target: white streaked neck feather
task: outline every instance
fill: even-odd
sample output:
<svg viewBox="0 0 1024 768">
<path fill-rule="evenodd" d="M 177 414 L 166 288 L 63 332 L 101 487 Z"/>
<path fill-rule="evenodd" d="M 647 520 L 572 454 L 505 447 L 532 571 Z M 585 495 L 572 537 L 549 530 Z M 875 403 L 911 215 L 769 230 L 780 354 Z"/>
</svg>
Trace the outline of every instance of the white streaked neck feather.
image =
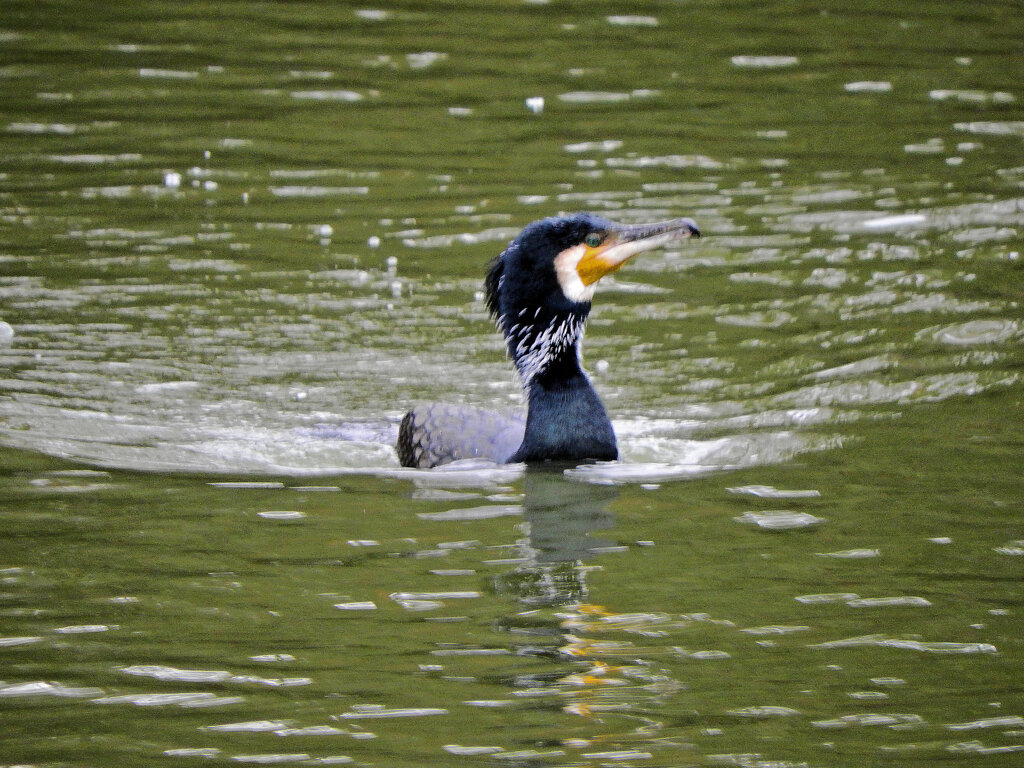
<svg viewBox="0 0 1024 768">
<path fill-rule="evenodd" d="M 583 334 L 585 317 L 576 315 L 555 317 L 549 325 L 539 330 L 527 321 L 523 323 L 509 323 L 506 317 L 502 317 L 502 324 L 516 367 L 524 386 L 527 386 L 555 360 L 574 347 L 578 359 L 579 353 L 578 344 Z"/>
</svg>

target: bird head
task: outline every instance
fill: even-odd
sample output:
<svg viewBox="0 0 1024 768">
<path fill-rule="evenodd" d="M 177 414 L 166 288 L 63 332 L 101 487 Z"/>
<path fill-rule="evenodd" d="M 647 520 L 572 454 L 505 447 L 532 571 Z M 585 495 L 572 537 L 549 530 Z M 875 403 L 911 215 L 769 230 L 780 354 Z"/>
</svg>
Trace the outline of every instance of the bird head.
<svg viewBox="0 0 1024 768">
<path fill-rule="evenodd" d="M 619 225 L 589 212 L 543 219 L 527 226 L 491 264 L 485 282 L 487 306 L 506 338 L 510 354 L 528 382 L 536 366 L 526 362 L 537 358 L 546 364 L 558 352 L 575 347 L 599 279 L 623 266 L 631 257 L 681 238 L 699 237 L 700 233 L 695 223 L 688 217 L 647 225 Z"/>
<path fill-rule="evenodd" d="M 635 254 L 656 248 L 676 239 L 701 236 L 692 219 L 684 218 L 653 224 L 627 226 L 614 223 L 594 214 L 581 213 L 569 216 L 548 218 L 529 224 L 490 265 L 486 281 L 487 305 L 493 316 L 499 320 L 511 310 L 518 312 L 524 309 L 557 308 L 590 303 L 600 278 L 622 267 Z"/>
</svg>

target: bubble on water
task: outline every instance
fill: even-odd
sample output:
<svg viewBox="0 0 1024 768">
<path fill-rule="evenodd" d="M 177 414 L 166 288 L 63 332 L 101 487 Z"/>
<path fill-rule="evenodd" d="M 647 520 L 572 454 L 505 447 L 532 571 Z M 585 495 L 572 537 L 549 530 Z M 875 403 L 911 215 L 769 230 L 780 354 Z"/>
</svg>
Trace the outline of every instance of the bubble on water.
<svg viewBox="0 0 1024 768">
<path fill-rule="evenodd" d="M 527 109 L 534 114 L 540 114 L 544 111 L 545 101 L 544 97 L 538 96 L 530 97 L 525 99 L 525 105 Z"/>
</svg>

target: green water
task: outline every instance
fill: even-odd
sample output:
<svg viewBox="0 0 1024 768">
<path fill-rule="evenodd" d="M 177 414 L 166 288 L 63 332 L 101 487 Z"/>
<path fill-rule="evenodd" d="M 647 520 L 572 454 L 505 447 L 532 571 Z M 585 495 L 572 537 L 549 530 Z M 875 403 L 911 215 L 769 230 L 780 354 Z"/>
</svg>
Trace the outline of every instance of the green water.
<svg viewBox="0 0 1024 768">
<path fill-rule="evenodd" d="M 1024 28 L 1018 3 L 467 2 L 450 4 L 5 2 L 0 14 L 0 766 L 283 764 L 550 766 L 1017 766 L 1024 755 L 1022 437 L 1021 229 L 1024 225 Z M 705 238 L 643 257 L 601 285 L 588 328 L 584 359 L 617 427 L 622 462 L 525 472 L 519 467 L 419 473 L 400 469 L 389 443 L 405 406 L 424 397 L 514 408 L 520 395 L 480 296 L 484 264 L 531 219 L 583 209 L 629 223 L 691 215 Z"/>
</svg>

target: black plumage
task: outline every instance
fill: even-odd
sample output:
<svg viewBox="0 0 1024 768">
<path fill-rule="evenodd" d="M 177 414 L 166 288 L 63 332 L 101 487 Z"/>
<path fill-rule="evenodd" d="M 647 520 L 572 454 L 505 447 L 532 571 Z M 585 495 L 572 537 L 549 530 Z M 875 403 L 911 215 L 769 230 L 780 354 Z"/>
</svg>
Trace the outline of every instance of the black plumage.
<svg viewBox="0 0 1024 768">
<path fill-rule="evenodd" d="M 621 226 L 595 215 L 586 213 L 541 220 L 528 225 L 490 265 L 485 279 L 486 305 L 506 341 L 507 351 L 527 392 L 527 419 L 461 406 L 432 403 L 417 405 L 403 417 L 396 449 L 403 467 L 431 467 L 466 458 L 485 458 L 499 463 L 556 460 L 614 460 L 618 455 L 615 435 L 607 413 L 580 364 L 579 345 L 597 281 L 637 253 L 655 248 L 673 239 L 700 235 L 695 223 L 685 218 L 653 225 Z"/>
</svg>

